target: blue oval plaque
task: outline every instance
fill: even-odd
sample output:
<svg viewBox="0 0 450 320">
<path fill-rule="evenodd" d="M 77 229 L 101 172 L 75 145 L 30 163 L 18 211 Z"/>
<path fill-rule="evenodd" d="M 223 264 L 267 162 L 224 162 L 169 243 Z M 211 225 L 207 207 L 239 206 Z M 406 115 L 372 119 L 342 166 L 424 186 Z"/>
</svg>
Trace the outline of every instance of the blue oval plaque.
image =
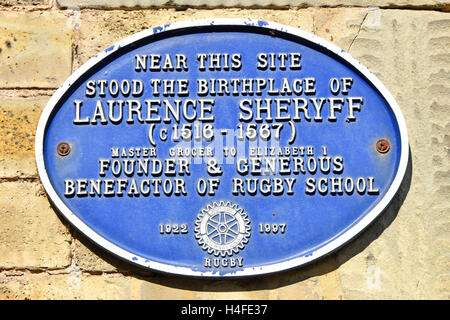
<svg viewBox="0 0 450 320">
<path fill-rule="evenodd" d="M 378 216 L 396 193 L 405 173 L 408 154 L 408 146 L 405 122 L 394 99 L 376 77 L 344 51 L 321 39 L 290 27 L 261 21 L 234 19 L 219 19 L 184 22 L 146 30 L 117 43 L 90 60 L 73 74 L 53 96 L 44 110 L 37 130 L 36 143 L 37 164 L 42 183 L 55 206 L 74 226 L 99 245 L 118 256 L 143 267 L 175 274 L 212 277 L 260 275 L 303 265 L 325 255 L 350 240 Z"/>
</svg>

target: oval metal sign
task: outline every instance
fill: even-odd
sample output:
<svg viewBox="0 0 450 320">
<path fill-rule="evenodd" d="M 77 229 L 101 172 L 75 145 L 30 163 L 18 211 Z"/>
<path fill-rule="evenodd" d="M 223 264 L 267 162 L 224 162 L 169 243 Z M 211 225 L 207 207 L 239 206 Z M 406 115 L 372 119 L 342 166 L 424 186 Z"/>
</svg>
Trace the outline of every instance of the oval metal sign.
<svg viewBox="0 0 450 320">
<path fill-rule="evenodd" d="M 55 93 L 44 110 L 39 123 L 36 138 L 36 156 L 40 178 L 54 206 L 78 229 L 97 244 L 121 258 L 150 269 L 174 274 L 211 277 L 233 277 L 265 274 L 300 266 L 324 256 L 350 240 L 378 216 L 397 192 L 406 170 L 408 145 L 405 122 L 394 99 L 377 78 L 347 53 L 326 41 L 297 29 L 269 22 L 237 19 L 217 19 L 177 23 L 147 30 L 120 41 L 91 59 L 73 74 Z"/>
</svg>

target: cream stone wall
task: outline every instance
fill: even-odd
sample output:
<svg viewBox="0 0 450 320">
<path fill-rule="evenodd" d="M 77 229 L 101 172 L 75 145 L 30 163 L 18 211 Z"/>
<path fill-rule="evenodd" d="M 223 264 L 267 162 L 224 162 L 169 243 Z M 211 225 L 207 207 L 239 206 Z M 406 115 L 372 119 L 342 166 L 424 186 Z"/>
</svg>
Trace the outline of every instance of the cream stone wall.
<svg viewBox="0 0 450 320">
<path fill-rule="evenodd" d="M 271 1 L 243 0 L 215 1 L 181 0 L 172 1 L 116 0 L 0 0 L 0 299 L 450 299 L 450 219 L 449 208 L 450 186 L 450 0 L 305 1 L 285 0 Z M 406 119 L 410 141 L 411 156 L 406 176 L 398 194 L 383 214 L 356 239 L 335 253 L 311 265 L 275 275 L 241 280 L 208 281 L 163 275 L 133 267 L 106 253 L 76 231 L 52 208 L 38 177 L 34 157 L 34 135 L 41 111 L 58 86 L 77 68 L 91 57 L 120 39 L 144 29 L 172 22 L 210 17 L 241 17 L 268 20 L 299 28 L 329 40 L 347 51 L 376 74 L 395 97 Z"/>
</svg>

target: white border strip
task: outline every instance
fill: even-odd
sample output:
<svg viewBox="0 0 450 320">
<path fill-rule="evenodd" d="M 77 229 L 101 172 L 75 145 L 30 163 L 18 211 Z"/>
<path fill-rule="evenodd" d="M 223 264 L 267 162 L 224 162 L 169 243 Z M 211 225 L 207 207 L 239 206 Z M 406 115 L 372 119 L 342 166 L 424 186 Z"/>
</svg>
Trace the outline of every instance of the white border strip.
<svg viewBox="0 0 450 320">
<path fill-rule="evenodd" d="M 277 272 L 300 266 L 322 257 L 340 247 L 354 237 L 369 225 L 385 208 L 390 202 L 399 188 L 407 168 L 409 150 L 406 123 L 399 107 L 394 98 L 377 77 L 359 62 L 343 50 L 331 43 L 316 36 L 295 28 L 276 23 L 249 19 L 203 19 L 175 23 L 142 31 L 118 42 L 89 60 L 73 73 L 53 95 L 44 109 L 37 127 L 35 145 L 37 168 L 42 183 L 49 197 L 60 212 L 80 231 L 103 248 L 120 257 L 133 263 L 153 270 L 180 275 L 208 277 L 228 277 L 253 276 Z M 49 179 L 44 162 L 44 136 L 47 123 L 53 110 L 64 94 L 74 82 L 91 68 L 115 51 L 136 41 L 158 33 L 192 27 L 211 26 L 250 26 L 279 31 L 299 37 L 316 44 L 339 56 L 348 62 L 369 80 L 389 104 L 395 116 L 399 127 L 401 142 L 401 156 L 398 170 L 393 182 L 385 195 L 372 210 L 359 221 L 341 235 L 308 255 L 297 257 L 287 261 L 259 267 L 247 268 L 220 275 L 220 271 L 202 272 L 194 269 L 150 261 L 145 258 L 133 254 L 112 243 L 101 236 L 82 221 L 65 205 L 54 189 Z"/>
</svg>

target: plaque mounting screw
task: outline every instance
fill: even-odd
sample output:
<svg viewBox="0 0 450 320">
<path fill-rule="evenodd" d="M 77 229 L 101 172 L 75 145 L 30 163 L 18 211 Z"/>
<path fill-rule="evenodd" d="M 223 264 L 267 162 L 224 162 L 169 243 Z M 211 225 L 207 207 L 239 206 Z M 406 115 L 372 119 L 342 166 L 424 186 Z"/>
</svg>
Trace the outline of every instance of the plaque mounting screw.
<svg viewBox="0 0 450 320">
<path fill-rule="evenodd" d="M 70 153 L 71 149 L 69 143 L 65 142 L 62 142 L 57 145 L 57 153 L 61 156 L 66 156 Z"/>
<path fill-rule="evenodd" d="M 390 144 L 388 140 L 385 139 L 381 139 L 376 142 L 376 150 L 381 153 L 386 153 L 388 152 L 390 148 Z"/>
</svg>

